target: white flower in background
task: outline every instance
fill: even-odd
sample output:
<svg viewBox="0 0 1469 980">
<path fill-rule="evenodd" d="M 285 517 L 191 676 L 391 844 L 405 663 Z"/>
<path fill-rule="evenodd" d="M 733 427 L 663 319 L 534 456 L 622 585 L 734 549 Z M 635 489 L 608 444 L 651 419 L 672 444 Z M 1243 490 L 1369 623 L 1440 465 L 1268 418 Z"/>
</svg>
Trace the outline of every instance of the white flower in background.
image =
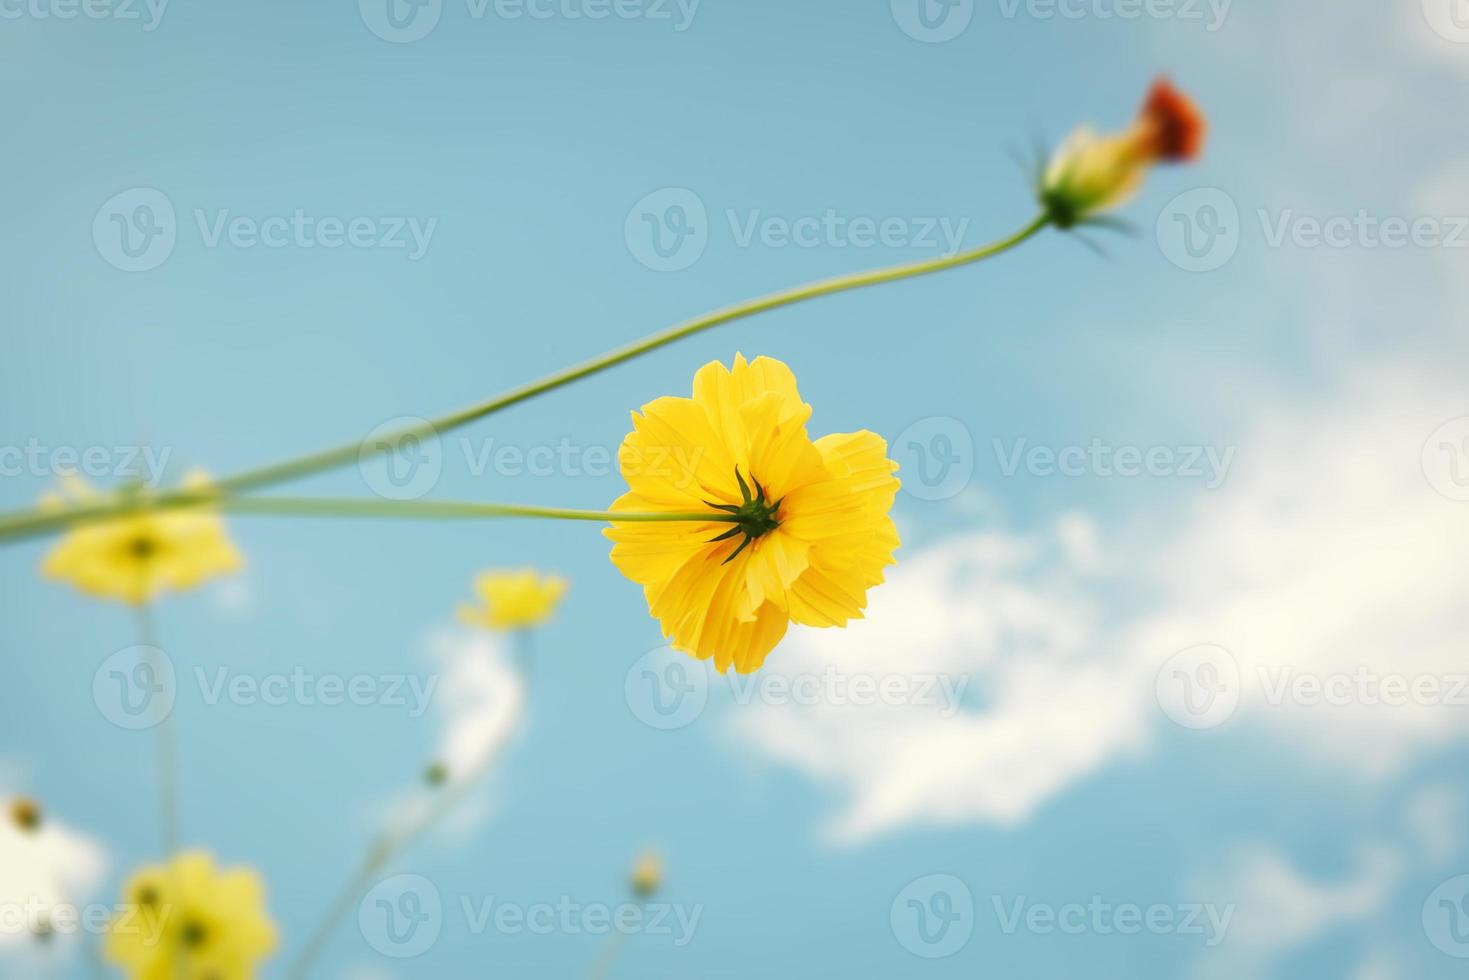
<svg viewBox="0 0 1469 980">
<path fill-rule="evenodd" d="M 56 821 L 32 799 L 0 789 L 0 960 L 6 964 L 0 971 L 8 977 L 28 977 L 52 969 L 67 955 L 78 932 L 80 909 L 97 891 L 107 866 L 106 853 L 98 843 Z M 55 928 L 53 917 L 72 924 L 70 928 Z"/>
</svg>

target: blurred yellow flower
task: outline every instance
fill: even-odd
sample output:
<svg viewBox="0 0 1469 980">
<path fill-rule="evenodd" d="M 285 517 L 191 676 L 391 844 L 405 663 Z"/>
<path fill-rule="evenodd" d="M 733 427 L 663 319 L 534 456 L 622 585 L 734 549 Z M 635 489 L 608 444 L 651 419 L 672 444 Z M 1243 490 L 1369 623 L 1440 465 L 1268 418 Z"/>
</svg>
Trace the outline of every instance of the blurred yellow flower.
<svg viewBox="0 0 1469 980">
<path fill-rule="evenodd" d="M 792 622 L 819 627 L 844 626 L 865 608 L 867 590 L 880 583 L 900 540 L 889 514 L 899 485 L 883 439 L 870 432 L 829 435 L 812 442 L 805 428 L 812 409 L 800 399 L 793 373 L 784 363 L 764 356 L 748 363 L 737 354 L 732 369 L 711 361 L 695 374 L 692 398 L 664 397 L 643 406 L 622 446 L 618 461 L 631 489 L 613 504 L 613 512 L 707 512 L 711 506 L 737 517 L 737 522 L 615 522 L 605 533 L 615 543 L 610 557 L 625 576 L 642 585 L 651 611 L 677 648 L 745 674 L 758 669 Z M 687 460 L 687 472 L 670 465 L 644 465 L 650 460 Z"/>
<path fill-rule="evenodd" d="M 541 576 L 532 569 L 511 572 L 495 571 L 481 573 L 474 582 L 480 605 L 461 604 L 458 610 L 460 620 L 469 625 L 497 630 L 516 630 L 542 625 L 551 618 L 569 587 L 569 581 L 556 575 Z"/>
<path fill-rule="evenodd" d="M 89 595 L 142 605 L 164 590 L 185 591 L 217 576 L 237 571 L 243 566 L 243 559 L 229 538 L 222 521 L 214 512 L 201 508 L 140 512 L 76 526 L 67 532 L 45 558 L 41 571 L 49 578 L 64 580 Z M 77 476 L 64 479 L 65 496 L 82 503 L 98 501 L 104 498 Z M 207 487 L 209 479 L 201 474 L 190 474 L 184 486 L 195 489 Z M 59 498 L 53 496 L 46 502 L 51 506 L 59 506 Z"/>
<path fill-rule="evenodd" d="M 1065 229 L 1099 212 L 1122 204 L 1137 190 L 1150 167 L 1159 162 L 1182 162 L 1196 159 L 1201 152 L 1207 124 L 1202 113 L 1190 99 L 1163 78 L 1155 82 L 1134 125 L 1122 134 L 1101 136 L 1085 126 L 1073 133 L 1052 158 L 1042 179 L 1041 200 L 1056 225 Z"/>
<path fill-rule="evenodd" d="M 650 897 L 662 887 L 664 870 L 662 858 L 657 852 L 649 850 L 642 853 L 635 862 L 630 877 L 630 885 L 635 895 L 645 899 Z"/>
<path fill-rule="evenodd" d="M 211 856 L 202 852 L 179 853 L 167 866 L 148 866 L 135 873 L 124 886 L 123 899 L 125 911 L 114 918 L 105 937 L 104 954 L 108 961 L 124 970 L 131 980 L 249 980 L 255 976 L 257 964 L 277 948 L 278 933 L 265 908 L 264 883 L 258 874 L 249 868 L 217 869 Z"/>
</svg>

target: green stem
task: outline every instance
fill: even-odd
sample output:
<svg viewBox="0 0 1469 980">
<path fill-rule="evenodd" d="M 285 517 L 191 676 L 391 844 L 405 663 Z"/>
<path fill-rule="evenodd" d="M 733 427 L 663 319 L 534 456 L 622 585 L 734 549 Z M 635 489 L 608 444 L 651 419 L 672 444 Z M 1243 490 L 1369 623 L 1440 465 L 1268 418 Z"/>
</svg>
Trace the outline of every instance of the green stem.
<svg viewBox="0 0 1469 980">
<path fill-rule="evenodd" d="M 215 495 L 249 491 L 299 478 L 354 462 L 365 455 L 379 453 L 413 435 L 422 438 L 444 433 L 698 333 L 726 323 L 830 295 L 923 276 L 967 265 L 1001 254 L 1031 238 L 1051 222 L 1049 215 L 1042 213 L 1017 232 L 994 243 L 950 255 L 821 280 L 768 295 L 706 314 L 470 407 L 388 435 L 370 445 L 358 441 L 251 470 L 217 481 Z M 93 520 L 123 511 L 127 506 L 114 503 L 69 508 L 55 513 L 32 510 L 0 515 L 0 544 L 56 530 L 78 521 Z M 155 505 L 193 496 L 197 502 L 198 492 L 177 490 L 158 495 Z"/>
<path fill-rule="evenodd" d="M 243 515 L 265 516 L 453 520 L 510 518 L 536 518 L 606 523 L 697 522 L 737 523 L 738 516 L 722 512 L 617 512 L 464 501 L 403 500 L 297 497 L 231 497 L 212 490 L 164 494 L 152 499 L 133 499 L 118 503 L 110 502 L 64 513 L 50 513 L 11 528 L 0 525 L 0 544 L 41 535 L 62 527 L 147 510 L 172 510 L 205 507 Z"/>
<path fill-rule="evenodd" d="M 164 859 L 168 861 L 178 849 L 180 841 L 181 805 L 179 786 L 179 760 L 171 710 L 154 722 L 156 762 L 159 782 L 161 838 Z M 155 625 L 150 605 L 143 603 L 136 607 L 139 641 L 139 645 L 147 649 L 147 656 L 155 677 L 161 677 L 163 673 Z"/>
<path fill-rule="evenodd" d="M 458 501 L 283 497 L 225 497 L 216 503 L 221 510 L 242 515 L 278 516 L 457 520 L 465 519 L 534 518 L 606 523 L 617 522 L 642 523 L 721 522 L 730 523 L 739 521 L 738 515 L 722 512 L 626 513 L 520 505 Z"/>
<path fill-rule="evenodd" d="M 613 964 L 628 940 L 628 934 L 615 929 L 604 943 L 596 959 L 590 967 L 586 976 L 586 980 L 605 980 Z"/>
</svg>

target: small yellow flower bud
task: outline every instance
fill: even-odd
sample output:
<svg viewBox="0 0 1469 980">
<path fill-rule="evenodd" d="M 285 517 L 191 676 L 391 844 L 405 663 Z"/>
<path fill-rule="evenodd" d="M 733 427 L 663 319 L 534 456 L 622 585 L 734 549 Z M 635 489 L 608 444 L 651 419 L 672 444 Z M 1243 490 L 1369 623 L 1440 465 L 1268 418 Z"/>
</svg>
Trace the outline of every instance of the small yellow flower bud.
<svg viewBox="0 0 1469 980">
<path fill-rule="evenodd" d="M 42 821 L 42 813 L 38 804 L 33 800 L 27 798 L 19 797 L 11 801 L 10 810 L 11 821 L 24 832 L 32 833 L 39 829 Z"/>
<path fill-rule="evenodd" d="M 630 878 L 630 886 L 635 895 L 643 900 L 649 898 L 661 888 L 663 881 L 663 863 L 660 855 L 650 850 L 640 855 L 634 864 Z"/>
</svg>

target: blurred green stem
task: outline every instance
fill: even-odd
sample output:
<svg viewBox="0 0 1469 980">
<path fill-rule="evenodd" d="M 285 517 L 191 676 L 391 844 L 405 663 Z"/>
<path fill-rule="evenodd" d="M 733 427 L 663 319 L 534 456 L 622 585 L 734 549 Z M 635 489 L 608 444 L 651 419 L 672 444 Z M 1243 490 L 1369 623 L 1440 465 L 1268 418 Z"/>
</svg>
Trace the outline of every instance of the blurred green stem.
<svg viewBox="0 0 1469 980">
<path fill-rule="evenodd" d="M 154 719 L 155 746 L 160 798 L 161 837 L 164 860 L 170 858 L 177 850 L 180 842 L 181 808 L 178 753 L 171 704 L 159 709 L 167 712 Z M 153 674 L 153 681 L 161 678 L 164 672 L 151 605 L 145 602 L 135 606 L 138 627 L 139 645 L 146 650 L 146 661 Z M 164 704 L 155 691 L 150 696 L 155 704 Z"/>
<path fill-rule="evenodd" d="M 597 958 L 593 963 L 586 976 L 586 980 L 604 980 L 628 939 L 628 934 L 619 930 L 615 930 L 604 943 Z"/>
<path fill-rule="evenodd" d="M 1001 254 L 1031 238 L 1052 222 L 1043 212 L 1020 230 L 996 242 L 955 254 L 825 279 L 763 296 L 680 323 L 643 339 L 453 413 L 382 436 L 370 444 L 358 440 L 218 480 L 209 496 L 221 497 L 254 490 L 335 468 L 396 447 L 405 439 L 434 437 L 716 326 L 829 295 L 920 277 L 971 264 Z M 128 503 L 109 504 L 76 506 L 55 512 L 36 510 L 0 514 L 0 544 L 126 511 Z M 167 506 L 182 498 L 199 502 L 199 493 L 176 489 L 159 495 L 148 503 L 152 506 Z"/>
</svg>

